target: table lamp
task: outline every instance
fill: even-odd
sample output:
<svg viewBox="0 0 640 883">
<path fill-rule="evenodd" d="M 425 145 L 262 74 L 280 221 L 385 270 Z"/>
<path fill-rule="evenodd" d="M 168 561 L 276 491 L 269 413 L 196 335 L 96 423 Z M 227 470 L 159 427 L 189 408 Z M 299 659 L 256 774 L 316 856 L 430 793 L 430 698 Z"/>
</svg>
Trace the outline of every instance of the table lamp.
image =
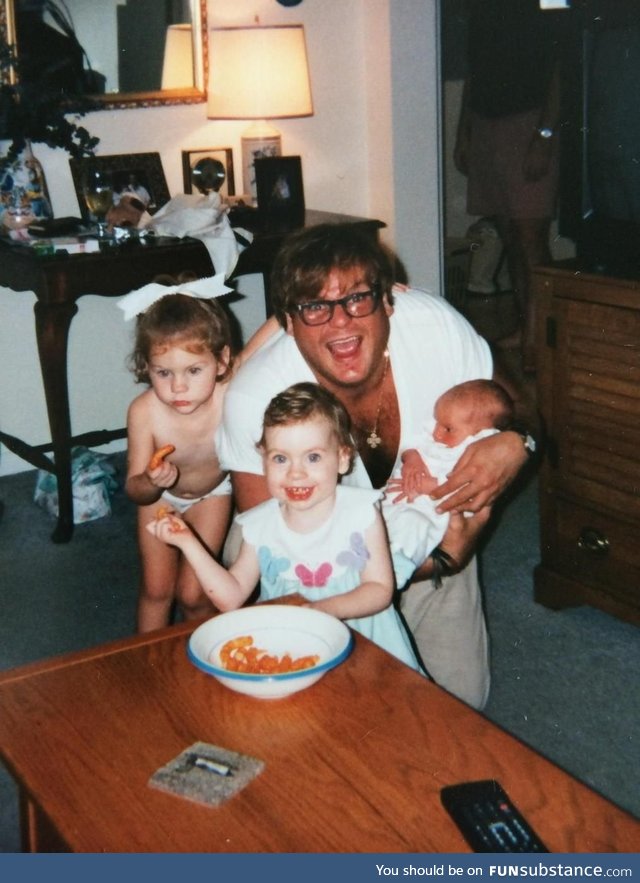
<svg viewBox="0 0 640 883">
<path fill-rule="evenodd" d="M 194 80 L 193 33 L 191 24 L 186 23 L 169 25 L 166 32 L 161 89 L 194 88 Z"/>
<path fill-rule="evenodd" d="M 309 116 L 313 113 L 304 31 L 303 25 L 257 26 L 213 28 L 211 44 L 211 77 L 208 98 L 208 118 L 213 119 L 248 119 L 256 121 L 242 135 L 243 192 L 256 199 L 254 162 L 255 158 L 282 155 L 280 132 L 266 121 L 270 119 Z"/>
</svg>

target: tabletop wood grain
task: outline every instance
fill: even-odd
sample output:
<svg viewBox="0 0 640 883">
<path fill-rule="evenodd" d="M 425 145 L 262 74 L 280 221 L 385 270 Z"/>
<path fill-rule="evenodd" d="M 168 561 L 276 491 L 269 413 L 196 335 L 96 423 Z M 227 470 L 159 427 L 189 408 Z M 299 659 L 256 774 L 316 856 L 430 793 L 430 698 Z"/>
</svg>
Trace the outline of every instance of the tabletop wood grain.
<svg viewBox="0 0 640 883">
<path fill-rule="evenodd" d="M 634 852 L 640 839 L 640 823 L 468 707 L 356 634 L 352 656 L 309 689 L 281 700 L 256 700 L 230 691 L 187 661 L 186 641 L 193 626 L 179 626 L 3 673 L 0 677 L 0 753 L 24 792 L 28 817 L 47 818 L 69 849 L 82 852 L 467 852 L 465 842 L 441 806 L 439 793 L 442 786 L 472 779 L 497 778 L 552 852 Z M 148 787 L 151 774 L 195 741 L 209 742 L 262 759 L 266 768 L 248 787 L 218 808 L 206 807 Z"/>
</svg>

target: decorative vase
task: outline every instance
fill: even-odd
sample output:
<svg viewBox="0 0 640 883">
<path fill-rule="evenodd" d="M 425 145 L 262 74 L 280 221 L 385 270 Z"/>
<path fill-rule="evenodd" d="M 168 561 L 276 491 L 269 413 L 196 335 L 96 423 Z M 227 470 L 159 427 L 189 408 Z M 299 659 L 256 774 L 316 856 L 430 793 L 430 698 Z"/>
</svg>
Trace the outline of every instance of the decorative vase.
<svg viewBox="0 0 640 883">
<path fill-rule="evenodd" d="M 43 169 L 40 162 L 34 155 L 29 141 L 27 141 L 21 155 L 13 162 L 0 167 L 0 223 L 6 230 L 19 229 L 27 226 L 35 221 L 52 217 L 52 210 Z"/>
</svg>

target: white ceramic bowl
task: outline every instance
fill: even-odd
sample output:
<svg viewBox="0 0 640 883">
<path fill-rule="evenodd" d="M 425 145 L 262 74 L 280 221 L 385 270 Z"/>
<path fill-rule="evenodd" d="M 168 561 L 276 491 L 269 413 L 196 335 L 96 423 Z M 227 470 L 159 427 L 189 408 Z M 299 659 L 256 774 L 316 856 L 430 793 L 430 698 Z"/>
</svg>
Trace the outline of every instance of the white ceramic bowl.
<svg viewBox="0 0 640 883">
<path fill-rule="evenodd" d="M 303 607 L 269 604 L 250 607 L 218 615 L 199 626 L 190 637 L 187 648 L 188 656 L 192 663 L 230 689 L 258 698 L 267 699 L 281 698 L 307 688 L 320 679 L 327 671 L 341 663 L 350 653 L 353 641 L 350 631 L 343 622 L 323 612 Z M 294 658 L 310 655 L 319 655 L 319 661 L 315 666 L 300 671 L 268 675 L 230 672 L 221 665 L 220 650 L 227 641 L 246 635 L 252 636 L 254 645 L 278 656 L 288 653 Z"/>
</svg>

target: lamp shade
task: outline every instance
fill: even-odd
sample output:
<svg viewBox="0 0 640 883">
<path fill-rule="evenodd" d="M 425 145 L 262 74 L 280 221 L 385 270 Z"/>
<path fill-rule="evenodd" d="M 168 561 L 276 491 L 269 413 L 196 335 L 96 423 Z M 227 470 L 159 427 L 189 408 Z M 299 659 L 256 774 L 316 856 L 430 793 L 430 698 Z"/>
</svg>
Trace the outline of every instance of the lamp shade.
<svg viewBox="0 0 640 883">
<path fill-rule="evenodd" d="M 313 112 L 304 30 L 302 25 L 218 28 L 211 31 L 211 80 L 209 86 L 208 117 L 215 119 L 261 119 L 311 116 Z"/>
<path fill-rule="evenodd" d="M 194 82 L 193 36 L 191 24 L 175 24 L 167 27 L 161 85 L 161 89 L 193 88 Z"/>
</svg>

